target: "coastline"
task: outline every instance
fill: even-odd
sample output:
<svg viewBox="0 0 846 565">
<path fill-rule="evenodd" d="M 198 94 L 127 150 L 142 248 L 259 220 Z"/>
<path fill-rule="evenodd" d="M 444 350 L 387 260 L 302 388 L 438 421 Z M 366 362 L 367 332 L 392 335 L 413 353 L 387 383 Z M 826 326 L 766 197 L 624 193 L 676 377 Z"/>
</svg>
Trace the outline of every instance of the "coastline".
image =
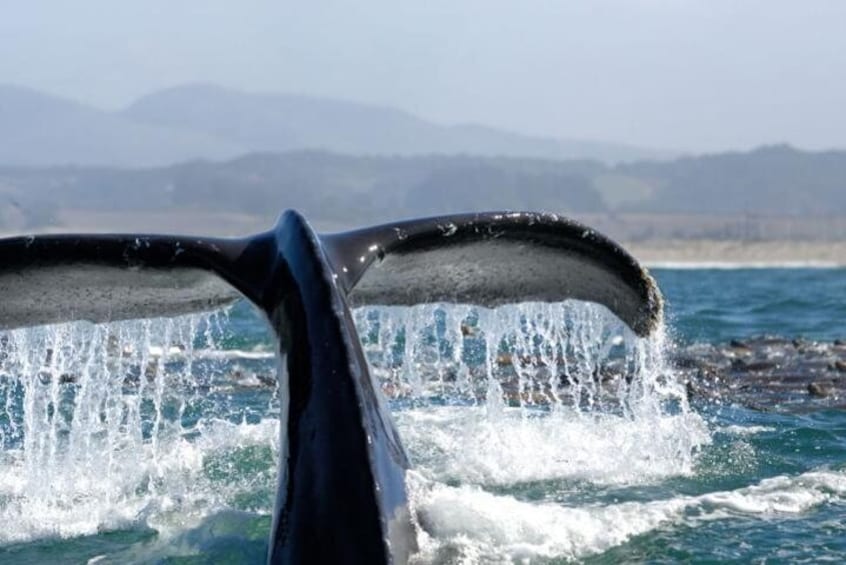
<svg viewBox="0 0 846 565">
<path fill-rule="evenodd" d="M 621 243 L 632 255 L 649 268 L 829 268 L 846 267 L 846 241 L 795 241 L 781 240 L 759 241 L 724 240 L 686 240 L 676 239 Z"/>
<path fill-rule="evenodd" d="M 619 243 L 640 262 L 649 268 L 825 268 L 846 267 L 846 239 L 828 241 L 775 239 L 763 240 L 674 238 L 670 239 L 627 240 L 618 238 Z M 273 225 L 273 219 L 250 214 L 179 210 L 152 213 L 144 212 L 109 212 L 65 209 L 60 213 L 56 224 L 31 230 L 4 230 L 0 237 L 41 233 L 149 233 L 200 234 L 225 237 L 238 236 L 268 229 Z M 343 231 L 349 227 L 318 222 L 314 226 L 321 232 Z"/>
</svg>

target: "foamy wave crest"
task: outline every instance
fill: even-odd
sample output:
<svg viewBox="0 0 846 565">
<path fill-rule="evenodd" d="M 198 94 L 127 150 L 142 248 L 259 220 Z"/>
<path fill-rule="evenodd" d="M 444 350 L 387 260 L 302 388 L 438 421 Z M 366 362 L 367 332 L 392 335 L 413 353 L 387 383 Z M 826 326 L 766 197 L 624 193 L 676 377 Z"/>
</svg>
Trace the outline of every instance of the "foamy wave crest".
<svg viewBox="0 0 846 565">
<path fill-rule="evenodd" d="M 700 417 L 691 413 L 657 415 L 652 418 L 633 419 L 614 414 L 587 414 L 571 409 L 530 413 L 517 409 L 506 409 L 493 420 L 483 407 L 431 407 L 396 413 L 399 429 L 419 471 L 440 480 L 503 485 L 536 481 L 563 479 L 603 484 L 643 484 L 670 476 L 692 474 L 699 448 L 711 442 L 708 429 Z"/>
<path fill-rule="evenodd" d="M 419 563 L 443 562 L 458 563 L 504 563 L 541 558 L 577 559 L 605 551 L 658 528 L 740 516 L 764 518 L 805 512 L 825 503 L 846 498 L 846 473 L 831 471 L 816 471 L 792 477 L 782 476 L 767 479 L 755 485 L 730 491 L 715 492 L 699 496 L 682 496 L 665 500 L 569 508 L 554 504 L 522 502 L 510 496 L 495 495 L 473 486 L 454 487 L 431 482 L 418 475 L 410 474 L 409 479 L 418 520 L 421 525 Z"/>
</svg>

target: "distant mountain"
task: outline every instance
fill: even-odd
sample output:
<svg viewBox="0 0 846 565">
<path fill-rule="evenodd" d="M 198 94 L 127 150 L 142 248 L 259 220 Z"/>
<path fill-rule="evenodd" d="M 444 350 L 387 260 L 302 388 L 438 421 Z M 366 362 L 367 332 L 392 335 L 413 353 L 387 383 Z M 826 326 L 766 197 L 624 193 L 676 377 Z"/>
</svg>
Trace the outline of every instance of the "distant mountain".
<svg viewBox="0 0 846 565">
<path fill-rule="evenodd" d="M 729 214 L 735 213 L 797 215 L 846 214 L 846 151 L 806 152 L 784 145 L 763 147 L 747 152 L 735 152 L 682 158 L 669 162 L 642 162 L 617 166 L 614 171 L 618 177 L 636 181 L 651 187 L 646 197 L 628 204 L 626 209 L 665 213 Z"/>
<path fill-rule="evenodd" d="M 135 220 L 145 231 L 152 221 L 166 231 L 234 232 L 220 222 L 226 217 L 249 230 L 270 225 L 281 210 L 294 207 L 327 230 L 406 217 L 488 209 L 532 209 L 574 215 L 622 240 L 695 237 L 739 239 L 846 239 L 846 151 L 806 152 L 779 145 L 742 153 L 728 153 L 662 162 L 652 161 L 610 166 L 594 161 L 567 161 L 471 156 L 364 157 L 313 151 L 254 153 L 223 162 L 196 161 L 169 166 L 129 170 L 99 167 L 60 167 L 38 168 L 0 167 L 0 230 L 9 232 L 64 225 L 66 230 L 103 226 L 122 231 Z"/>
<path fill-rule="evenodd" d="M 0 165 L 21 166 L 88 165 L 118 167 L 144 167 L 168 165 L 193 160 L 224 160 L 253 152 L 280 152 L 313 149 L 353 155 L 394 156 L 447 155 L 507 156 L 550 159 L 590 159 L 611 163 L 647 158 L 668 158 L 671 154 L 611 143 L 560 140 L 526 136 L 477 125 L 440 126 L 397 109 L 321 98 L 286 94 L 251 94 L 209 85 L 188 85 L 147 95 L 121 112 L 108 112 L 18 86 L 0 85 Z"/>
<path fill-rule="evenodd" d="M 226 140 L 213 138 L 203 133 L 137 123 L 123 116 L 102 111 L 74 102 L 40 93 L 29 89 L 0 84 L 0 164 L 21 166 L 88 165 L 103 165 L 129 167 L 153 166 L 200 158 L 211 159 L 227 159 L 243 153 L 245 149 Z"/>
<path fill-rule="evenodd" d="M 396 155 L 457 154 L 524 157 L 547 159 L 592 159 L 608 162 L 669 158 L 671 153 L 646 150 L 620 144 L 532 137 L 477 125 L 440 126 L 397 109 L 301 95 L 246 93 L 203 84 L 182 86 L 155 93 L 140 99 L 121 114 L 139 123 L 205 133 L 248 147 L 254 151 L 287 151 L 303 149 L 316 149 L 355 155 Z"/>
<path fill-rule="evenodd" d="M 224 162 L 191 162 L 166 167 L 129 170 L 110 168 L 53 167 L 42 169 L 0 167 L 0 230 L 3 226 L 3 209 L 9 218 L 6 225 L 14 229 L 55 224 L 60 212 L 70 210 L 131 213 L 188 212 L 242 214 L 262 218 L 261 225 L 268 224 L 285 208 L 297 208 L 324 225 L 349 225 L 366 221 L 386 221 L 394 218 L 477 210 L 480 206 L 491 209 L 541 209 L 564 213 L 605 211 L 603 199 L 592 187 L 587 173 L 602 165 L 583 162 L 563 163 L 514 159 L 457 156 L 399 157 L 362 157 L 316 152 L 294 152 L 281 154 L 253 154 Z"/>
</svg>

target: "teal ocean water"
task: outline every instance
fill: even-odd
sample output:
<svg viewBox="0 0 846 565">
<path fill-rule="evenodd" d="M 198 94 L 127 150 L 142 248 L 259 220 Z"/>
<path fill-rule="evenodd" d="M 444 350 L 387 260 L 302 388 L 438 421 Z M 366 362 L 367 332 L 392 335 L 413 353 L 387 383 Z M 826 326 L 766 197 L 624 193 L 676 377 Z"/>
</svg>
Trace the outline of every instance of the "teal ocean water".
<svg viewBox="0 0 846 565">
<path fill-rule="evenodd" d="M 407 479 L 420 529 L 417 563 L 702 562 L 846 562 L 846 413 L 810 396 L 800 403 L 750 405 L 733 397 L 729 387 L 715 397 L 691 397 L 671 359 L 679 347 L 691 351 L 769 336 L 767 343 L 800 343 L 833 367 L 846 356 L 846 269 L 655 269 L 654 274 L 667 299 L 667 331 L 653 340 L 638 340 L 603 308 L 578 303 L 513 305 L 490 310 L 444 305 L 360 310 L 355 313 L 365 351 L 389 401 L 415 469 Z M 136 321 L 97 326 L 77 324 L 13 331 L 0 337 L 0 563 L 263 563 L 273 501 L 279 437 L 272 343 L 261 319 L 244 303 L 226 312 L 168 320 Z M 809 364 L 807 378 L 827 368 Z"/>
</svg>

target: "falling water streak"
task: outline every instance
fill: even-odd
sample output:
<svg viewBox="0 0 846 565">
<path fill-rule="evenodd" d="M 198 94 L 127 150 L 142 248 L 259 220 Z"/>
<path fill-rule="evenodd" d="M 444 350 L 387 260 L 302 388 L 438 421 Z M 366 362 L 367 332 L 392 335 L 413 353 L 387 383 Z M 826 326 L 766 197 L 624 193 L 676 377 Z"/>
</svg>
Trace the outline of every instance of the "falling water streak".
<svg viewBox="0 0 846 565">
<path fill-rule="evenodd" d="M 362 308 L 354 312 L 365 352 L 388 397 L 431 416 L 430 404 L 460 405 L 460 418 L 448 423 L 446 447 L 466 447 L 464 454 L 446 448 L 446 476 L 498 484 L 563 476 L 582 477 L 601 468 L 628 479 L 632 474 L 675 473 L 687 463 L 658 467 L 645 456 L 670 454 L 661 461 L 678 460 L 676 453 L 688 454 L 695 440 L 665 432 L 652 443 L 652 422 L 662 423 L 659 416 L 688 411 L 680 386 L 668 377 L 663 363 L 661 338 L 641 341 L 602 307 L 572 302 L 560 304 L 529 303 L 489 309 L 460 305 Z M 128 506 L 127 516 L 147 516 L 150 505 L 166 510 L 168 501 L 186 500 L 193 491 L 205 498 L 206 509 L 218 503 L 218 489 L 196 484 L 197 475 L 173 479 L 191 465 L 192 453 L 210 453 L 208 446 L 181 450 L 186 438 L 193 437 L 202 445 L 210 424 L 185 416 L 197 401 L 218 418 L 232 407 L 207 406 L 207 391 L 216 369 L 197 350 L 216 349 L 215 338 L 224 333 L 224 318 L 216 314 L 168 320 L 134 321 L 95 326 L 88 324 L 19 330 L 0 335 L 0 439 L 3 455 L 22 459 L 21 484 L 0 492 L 8 503 L 0 519 L 31 516 L 65 515 L 77 506 L 104 513 Z M 589 439 L 573 445 L 573 460 L 561 458 L 560 440 L 570 440 L 581 433 Z M 414 450 L 416 440 L 400 422 L 400 431 Z M 266 435 L 277 454 L 279 434 L 274 430 Z M 114 523 L 106 517 L 95 516 L 95 526 Z M 179 502 L 180 521 L 191 507 Z M 601 452 L 589 442 L 599 443 L 610 435 Z M 487 417 L 481 423 L 472 421 L 477 413 Z M 640 421 L 630 436 L 628 423 Z M 92 532 L 89 525 L 70 533 Z M 598 420 L 611 413 L 615 422 Z M 434 429 L 420 426 L 420 436 Z M 562 418 L 536 418 L 539 413 Z M 498 453 L 489 446 L 505 445 Z"/>
<path fill-rule="evenodd" d="M 415 465 L 408 477 L 411 508 L 421 527 L 418 538 L 421 561 L 511 562 L 529 558 L 576 557 L 618 544 L 629 535 L 610 528 L 607 535 L 587 519 L 604 509 L 577 508 L 569 527 L 573 535 L 560 531 L 561 522 L 545 530 L 546 515 L 565 512 L 556 503 L 543 507 L 500 494 L 522 484 L 567 498 L 574 484 L 621 485 L 647 484 L 693 473 L 700 448 L 712 441 L 706 423 L 688 407 L 684 387 L 671 376 L 664 355 L 665 339 L 662 331 L 647 339 L 638 337 L 603 306 L 573 301 L 561 303 L 524 303 L 488 309 L 461 305 L 441 304 L 407 307 L 368 307 L 355 311 L 368 361 L 387 395 L 396 402 L 395 419 Z M 532 515 L 515 525 L 513 534 L 499 535 L 511 521 L 512 504 Z M 448 502 L 438 502 L 442 492 L 451 493 Z"/>
<path fill-rule="evenodd" d="M 174 452 L 199 425 L 212 426 L 227 414 L 207 414 L 208 422 L 188 417 L 187 407 L 202 400 L 201 391 L 207 391 L 215 371 L 197 371 L 193 357 L 196 349 L 217 350 L 216 339 L 221 335 L 226 313 L 168 319 L 140 320 L 96 325 L 85 323 L 63 324 L 14 330 L 0 334 L 0 466 L 3 470 L 0 492 L 4 521 L 17 517 L 40 521 L 31 534 L 50 531 L 64 535 L 62 516 L 73 514 L 82 525 L 69 526 L 69 532 L 81 532 L 108 521 L 106 514 L 115 513 L 131 516 L 148 504 L 180 495 L 168 473 L 189 463 L 174 458 Z M 26 526 L 2 539 L 26 539 Z"/>
<path fill-rule="evenodd" d="M 649 339 L 639 338 L 603 307 L 574 301 L 561 303 L 526 303 L 489 309 L 439 304 L 408 307 L 370 307 L 357 309 L 355 313 L 368 359 L 389 397 L 419 402 L 436 398 L 442 401 L 466 403 L 482 402 L 493 415 L 504 406 L 529 408 L 541 406 L 554 411 L 566 405 L 584 413 L 612 410 L 631 418 L 665 409 L 668 403 L 681 410 L 688 410 L 680 385 L 668 377 L 663 354 L 664 341 L 663 332 Z"/>
</svg>

